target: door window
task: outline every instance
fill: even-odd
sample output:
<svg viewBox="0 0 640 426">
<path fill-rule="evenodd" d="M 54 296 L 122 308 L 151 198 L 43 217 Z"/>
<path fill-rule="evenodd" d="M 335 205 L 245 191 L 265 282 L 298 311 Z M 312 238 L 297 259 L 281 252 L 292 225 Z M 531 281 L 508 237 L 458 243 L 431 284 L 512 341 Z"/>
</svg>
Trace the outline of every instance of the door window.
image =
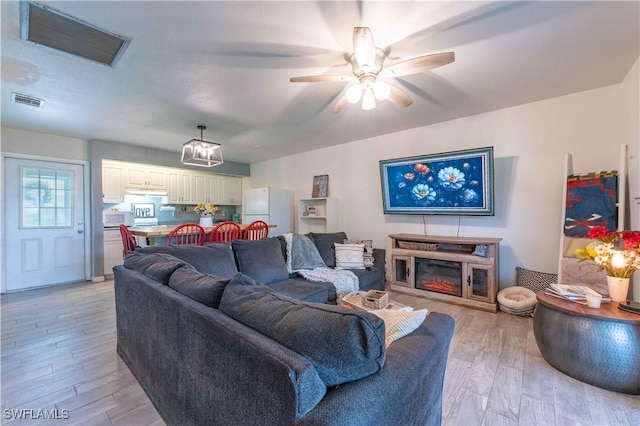
<svg viewBox="0 0 640 426">
<path fill-rule="evenodd" d="M 21 228 L 71 228 L 73 223 L 73 182 L 74 176 L 73 171 L 21 167 L 21 211 L 20 224 Z"/>
</svg>

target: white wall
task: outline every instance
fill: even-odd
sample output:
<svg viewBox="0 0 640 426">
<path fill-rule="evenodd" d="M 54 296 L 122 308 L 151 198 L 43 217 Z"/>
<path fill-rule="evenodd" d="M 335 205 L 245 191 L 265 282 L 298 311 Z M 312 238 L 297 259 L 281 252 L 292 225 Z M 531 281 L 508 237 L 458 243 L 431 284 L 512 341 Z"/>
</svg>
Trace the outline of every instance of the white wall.
<svg viewBox="0 0 640 426">
<path fill-rule="evenodd" d="M 631 229 L 640 229 L 640 63 L 640 57 L 628 73 L 621 84 L 622 100 L 622 112 L 623 116 L 622 121 L 623 140 L 629 147 L 629 183 L 630 187 L 629 194 L 629 213 Z M 633 280 L 633 288 L 632 292 L 633 300 L 640 302 L 640 273 L 636 273 Z"/>
<path fill-rule="evenodd" d="M 44 157 L 63 158 L 63 159 L 89 161 L 89 143 L 84 140 L 34 132 L 4 127 L 1 128 L 2 148 L 2 152 L 7 153 L 15 153 L 33 155 L 38 155 Z"/>
<path fill-rule="evenodd" d="M 565 153 L 572 152 L 575 172 L 584 172 L 618 168 L 620 147 L 623 142 L 621 85 L 615 85 L 373 138 L 365 139 L 347 144 L 253 164 L 251 168 L 251 187 L 271 186 L 296 190 L 297 198 L 310 196 L 313 175 L 329 174 L 329 196 L 340 199 L 342 227 L 350 238 L 373 238 L 375 247 L 390 248 L 389 234 L 396 233 L 497 237 L 503 238 L 500 256 L 501 288 L 510 285 L 515 281 L 515 265 L 546 272 L 556 272 L 559 246 L 562 185 Z M 448 217 L 401 215 L 383 215 L 382 209 L 379 168 L 379 160 L 473 148 L 494 145 L 496 213 L 494 217 Z"/>
</svg>

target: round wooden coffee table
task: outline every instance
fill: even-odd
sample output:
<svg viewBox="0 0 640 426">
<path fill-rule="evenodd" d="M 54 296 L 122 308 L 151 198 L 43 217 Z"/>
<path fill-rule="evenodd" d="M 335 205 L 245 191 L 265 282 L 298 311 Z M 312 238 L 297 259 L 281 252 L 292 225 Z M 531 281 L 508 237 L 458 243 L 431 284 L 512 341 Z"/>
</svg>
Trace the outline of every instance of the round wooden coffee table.
<svg viewBox="0 0 640 426">
<path fill-rule="evenodd" d="M 620 310 L 617 302 L 603 303 L 599 309 L 595 309 L 548 295 L 542 291 L 537 293 L 538 303 L 534 312 L 533 330 L 537 344 L 544 359 L 556 369 L 572 377 L 595 386 L 614 391 L 631 394 L 640 394 L 640 316 Z"/>
</svg>

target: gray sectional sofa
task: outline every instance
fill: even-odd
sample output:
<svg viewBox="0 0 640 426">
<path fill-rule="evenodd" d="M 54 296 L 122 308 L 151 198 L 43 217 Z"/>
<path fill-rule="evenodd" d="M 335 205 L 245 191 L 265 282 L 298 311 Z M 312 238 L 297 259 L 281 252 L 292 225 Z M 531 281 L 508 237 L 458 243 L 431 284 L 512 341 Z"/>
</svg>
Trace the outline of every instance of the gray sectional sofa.
<svg viewBox="0 0 640 426">
<path fill-rule="evenodd" d="M 239 259 L 249 256 L 240 252 L 253 247 L 256 263 L 267 253 L 264 247 L 280 240 L 234 244 L 234 250 L 220 244 L 198 247 L 149 247 L 128 254 L 123 265 L 114 268 L 117 325 L 117 351 L 136 377 L 165 421 L 172 425 L 337 425 L 440 424 L 442 385 L 454 320 L 445 314 L 431 313 L 415 331 L 385 347 L 385 322 L 373 314 L 333 305 L 328 287 L 293 277 L 262 284 L 260 278 L 280 279 L 277 271 L 263 272 L 261 277 L 251 276 Z M 380 282 L 370 284 L 380 289 Z"/>
<path fill-rule="evenodd" d="M 203 250 L 193 246 L 151 246 L 138 250 L 142 253 L 166 253 L 171 254 L 191 264 L 199 271 L 230 279 L 238 271 L 284 294 L 304 301 L 336 304 L 336 288 L 330 283 L 308 281 L 296 273 L 288 274 L 286 264 L 286 243 L 284 237 L 280 236 L 256 241 L 238 240 L 233 241 L 233 249 L 229 250 L 226 245 L 210 244 Z M 385 290 L 385 249 L 373 249 L 374 264 L 372 268 L 352 270 L 359 280 L 360 290 Z M 312 233 L 306 234 L 313 242 L 327 267 L 335 268 L 335 258 L 334 243 L 342 243 L 348 238 L 344 232 L 334 233 Z"/>
</svg>

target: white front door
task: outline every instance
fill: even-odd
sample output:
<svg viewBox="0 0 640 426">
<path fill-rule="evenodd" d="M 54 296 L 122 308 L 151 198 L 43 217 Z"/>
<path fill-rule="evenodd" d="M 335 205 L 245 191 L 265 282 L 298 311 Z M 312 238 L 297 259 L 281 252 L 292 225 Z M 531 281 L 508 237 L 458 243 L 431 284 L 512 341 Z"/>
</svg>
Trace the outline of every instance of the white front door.
<svg viewBox="0 0 640 426">
<path fill-rule="evenodd" d="M 5 157 L 5 208 L 6 228 L 5 243 L 6 287 L 7 291 L 54 284 L 85 280 L 85 260 L 84 165 Z"/>
</svg>

